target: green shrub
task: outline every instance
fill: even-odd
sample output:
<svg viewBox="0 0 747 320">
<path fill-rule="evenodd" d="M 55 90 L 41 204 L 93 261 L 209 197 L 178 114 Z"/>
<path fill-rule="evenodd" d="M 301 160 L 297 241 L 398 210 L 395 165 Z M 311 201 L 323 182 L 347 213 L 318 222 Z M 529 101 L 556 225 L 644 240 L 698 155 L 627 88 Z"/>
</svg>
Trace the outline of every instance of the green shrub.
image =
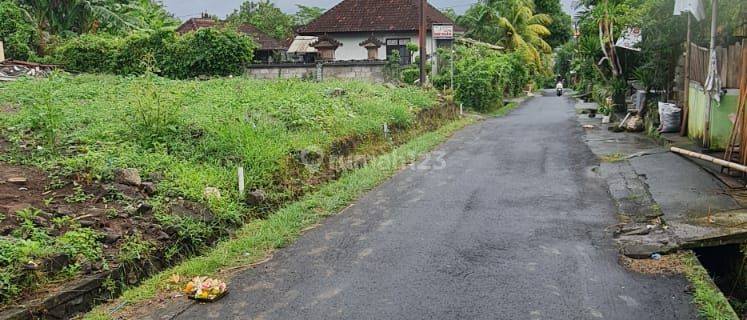
<svg viewBox="0 0 747 320">
<path fill-rule="evenodd" d="M 99 73 L 114 73 L 117 67 L 116 58 L 121 50 L 122 44 L 121 38 L 104 35 L 85 34 L 81 36 L 68 39 L 55 49 L 53 55 L 56 62 L 64 66 L 65 70 L 76 72 Z"/>
<path fill-rule="evenodd" d="M 512 53 L 503 53 L 492 50 L 477 47 L 475 48 L 459 47 L 457 51 L 454 66 L 455 97 L 461 103 L 470 108 L 480 111 L 489 111 L 499 106 L 504 96 L 515 96 L 521 94 L 526 85 L 532 81 L 531 66 L 527 65 L 518 52 Z M 439 87 L 446 85 L 450 80 L 450 75 L 445 74 L 451 70 L 447 69 L 434 78 L 434 84 Z"/>
<path fill-rule="evenodd" d="M 163 30 L 159 31 L 147 31 L 134 33 L 124 38 L 122 47 L 116 58 L 117 74 L 126 75 L 136 75 L 148 72 L 157 73 L 161 71 L 162 65 L 170 53 L 168 47 L 176 42 L 176 32 L 169 30 Z"/>
<path fill-rule="evenodd" d="M 26 21 L 22 10 L 14 1 L 0 0 L 0 41 L 4 41 L 4 46 L 6 58 L 10 58 L 20 60 L 28 60 L 34 53 L 32 47 L 36 34 L 35 30 Z"/>
<path fill-rule="evenodd" d="M 128 125 L 133 138 L 147 148 L 151 148 L 160 143 L 166 143 L 170 140 L 178 140 L 177 136 L 183 128 L 183 122 L 180 116 L 181 106 L 179 99 L 171 92 L 158 90 L 158 85 L 162 79 L 150 74 L 136 80 L 125 113 Z"/>
<path fill-rule="evenodd" d="M 406 67 L 401 70 L 401 77 L 403 82 L 409 84 L 414 84 L 418 79 L 419 81 L 420 73 L 419 69 L 417 65 L 412 65 L 407 67 Z"/>
<path fill-rule="evenodd" d="M 497 107 L 503 97 L 497 70 L 496 58 L 497 54 L 484 50 L 468 48 L 464 48 L 458 53 L 455 65 L 455 73 L 456 99 L 468 107 L 472 108 L 479 111 L 488 111 Z"/>
<path fill-rule="evenodd" d="M 255 46 L 251 38 L 229 29 L 201 29 L 180 37 L 172 30 L 145 31 L 134 33 L 124 38 L 88 34 L 66 40 L 55 48 L 53 56 L 49 62 L 61 64 L 67 71 L 91 73 L 109 73 L 125 75 L 138 75 L 150 72 L 172 78 L 191 78 L 199 76 L 220 76 L 239 75 L 252 60 Z"/>
<path fill-rule="evenodd" d="M 80 228 L 78 229 L 69 231 L 58 238 L 56 240 L 59 250 L 81 261 L 99 261 L 102 257 L 102 249 L 98 240 L 101 236 L 100 234 L 88 228 Z"/>
<path fill-rule="evenodd" d="M 253 58 L 253 52 L 255 45 L 251 38 L 229 29 L 220 30 L 209 28 L 192 32 L 178 38 L 169 48 L 169 53 L 162 62 L 164 75 L 174 78 L 190 78 L 200 76 L 221 76 L 238 75 L 242 73 L 246 65 L 250 64 Z"/>
</svg>

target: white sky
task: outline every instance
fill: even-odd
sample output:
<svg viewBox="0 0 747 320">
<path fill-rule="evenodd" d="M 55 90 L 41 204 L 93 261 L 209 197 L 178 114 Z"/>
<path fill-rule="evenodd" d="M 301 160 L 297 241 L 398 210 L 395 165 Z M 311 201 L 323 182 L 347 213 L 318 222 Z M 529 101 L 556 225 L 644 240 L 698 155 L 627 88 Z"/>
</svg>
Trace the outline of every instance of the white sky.
<svg viewBox="0 0 747 320">
<path fill-rule="evenodd" d="M 180 20 L 185 20 L 191 17 L 199 16 L 203 11 L 223 17 L 238 7 L 244 0 L 214 0 L 210 1 L 204 0 L 162 0 L 165 4 L 168 10 L 175 14 Z M 276 5 L 284 11 L 291 13 L 296 11 L 296 4 L 301 4 L 309 6 L 316 6 L 328 9 L 343 0 L 272 0 Z M 476 2 L 476 0 L 428 0 L 431 4 L 441 9 L 452 8 L 460 13 L 464 12 L 470 5 Z M 567 12 L 571 12 L 570 5 L 573 0 L 561 0 L 566 8 Z"/>
</svg>

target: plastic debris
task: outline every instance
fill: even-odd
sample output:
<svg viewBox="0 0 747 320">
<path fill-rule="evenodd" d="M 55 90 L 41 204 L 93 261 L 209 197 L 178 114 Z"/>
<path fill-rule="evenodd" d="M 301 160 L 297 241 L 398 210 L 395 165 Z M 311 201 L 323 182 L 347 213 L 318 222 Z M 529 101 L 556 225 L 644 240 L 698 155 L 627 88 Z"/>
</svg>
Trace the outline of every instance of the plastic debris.
<svg viewBox="0 0 747 320">
<path fill-rule="evenodd" d="M 653 253 L 651 256 L 652 259 L 655 260 L 660 260 L 662 258 L 661 254 L 657 253 Z"/>
</svg>

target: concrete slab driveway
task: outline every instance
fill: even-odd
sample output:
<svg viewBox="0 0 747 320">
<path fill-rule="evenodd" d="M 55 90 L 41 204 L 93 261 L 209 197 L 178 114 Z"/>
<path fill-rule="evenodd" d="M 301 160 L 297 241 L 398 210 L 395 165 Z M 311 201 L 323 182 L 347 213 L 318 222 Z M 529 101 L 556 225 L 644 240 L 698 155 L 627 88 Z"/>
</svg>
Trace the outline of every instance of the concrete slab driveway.
<svg viewBox="0 0 747 320">
<path fill-rule="evenodd" d="M 617 252 L 604 228 L 616 223 L 615 210 L 604 182 L 591 169 L 598 163 L 583 141 L 571 99 L 548 94 L 532 99 L 506 117 L 487 120 L 461 131 L 436 151 L 431 159 L 411 169 L 405 170 L 361 199 L 353 206 L 303 236 L 293 245 L 277 252 L 269 262 L 242 273 L 231 281 L 232 292 L 219 303 L 204 305 L 193 305 L 179 315 L 178 319 L 601 319 L 694 319 L 695 312 L 685 292 L 687 283 L 683 277 L 654 277 L 627 272 L 617 262 Z"/>
</svg>

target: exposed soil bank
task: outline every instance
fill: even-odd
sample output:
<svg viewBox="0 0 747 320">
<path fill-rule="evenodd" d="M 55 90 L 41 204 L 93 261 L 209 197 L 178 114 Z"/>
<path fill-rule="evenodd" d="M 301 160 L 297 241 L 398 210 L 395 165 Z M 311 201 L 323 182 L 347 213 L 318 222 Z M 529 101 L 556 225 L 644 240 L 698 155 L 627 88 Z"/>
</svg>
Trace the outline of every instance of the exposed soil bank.
<svg viewBox="0 0 747 320">
<path fill-rule="evenodd" d="M 18 303 L 0 311 L 0 319 L 30 319 L 35 318 L 64 319 L 78 313 L 87 311 L 100 302 L 118 295 L 123 287 L 137 284 L 142 279 L 177 262 L 183 257 L 194 253 L 195 248 L 187 244 L 180 245 L 169 231 L 153 228 L 153 235 L 145 240 L 164 244 L 149 254 L 124 265 L 114 257 L 121 247 L 120 238 L 114 239 L 104 238 L 111 243 L 106 248 L 108 268 L 93 266 L 91 270 L 64 281 L 57 281 L 37 290 L 26 292 Z M 330 163 L 328 158 L 321 169 L 310 175 L 306 167 L 309 163 L 295 159 L 293 154 L 288 156 L 296 174 L 294 184 L 282 184 L 290 193 L 289 201 L 299 197 L 325 182 L 337 179 L 343 172 L 361 167 L 374 156 L 384 153 L 422 133 L 434 130 L 458 116 L 458 108 L 442 101 L 441 105 L 419 113 L 416 122 L 408 128 L 393 128 L 389 140 L 370 137 L 351 138 L 337 143 L 330 156 L 346 160 L 346 163 Z M 137 207 L 137 215 L 119 216 L 124 206 L 110 207 L 96 215 L 88 213 L 104 196 L 90 191 L 95 197 L 80 203 L 78 210 L 70 210 L 75 220 L 81 217 L 94 221 L 87 226 L 105 234 L 114 233 L 109 231 L 118 219 L 124 219 L 122 230 L 137 229 L 149 230 L 148 226 L 155 225 L 152 221 L 142 219 L 153 216 L 151 210 L 142 213 Z M 51 210 L 43 201 L 49 197 L 48 187 L 49 180 L 45 174 L 36 169 L 0 164 L 0 168 L 10 176 L 23 176 L 29 179 L 28 188 L 12 188 L 18 195 L 12 198 L 32 207 L 62 215 L 59 210 Z M 211 212 L 204 206 L 195 207 L 198 203 L 177 206 L 187 215 L 199 217 L 212 217 Z M 126 202 L 134 205 L 148 200 L 148 194 L 137 188 L 131 188 Z M 13 208 L 7 210 L 8 219 L 4 221 L 8 230 L 19 227 Z M 83 184 L 85 190 L 107 190 L 111 189 L 97 183 Z M 264 202 L 265 213 L 284 204 Z M 65 186 L 80 185 L 74 177 L 64 177 Z M 210 237 L 206 243 L 213 243 L 227 234 L 221 233 Z M 168 248 L 180 247 L 179 253 L 167 252 L 165 244 L 169 244 Z M 38 274 L 52 274 L 59 270 L 53 272 L 42 271 Z M 70 187 L 65 193 L 75 193 Z M 37 228 L 49 227 L 38 223 Z M 142 220 L 147 226 L 138 225 Z"/>
</svg>

